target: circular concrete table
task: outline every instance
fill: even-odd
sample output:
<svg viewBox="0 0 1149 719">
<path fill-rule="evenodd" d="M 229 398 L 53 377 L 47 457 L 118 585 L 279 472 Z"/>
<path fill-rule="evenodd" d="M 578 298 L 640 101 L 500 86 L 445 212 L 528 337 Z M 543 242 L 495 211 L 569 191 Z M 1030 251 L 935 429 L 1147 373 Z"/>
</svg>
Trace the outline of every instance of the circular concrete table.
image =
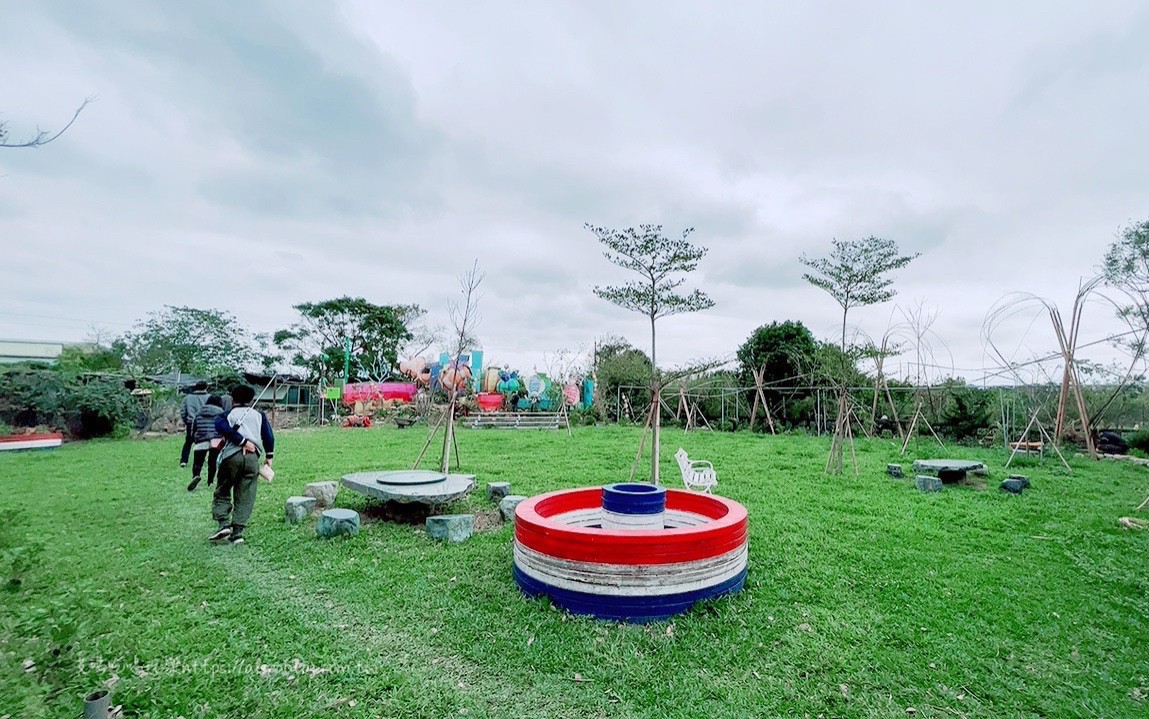
<svg viewBox="0 0 1149 719">
<path fill-rule="evenodd" d="M 977 461 L 954 459 L 930 459 L 926 460 L 916 460 L 913 464 L 914 473 L 931 474 L 936 476 L 944 483 L 953 483 L 965 480 L 967 472 L 986 469 L 986 464 Z"/>
<path fill-rule="evenodd" d="M 475 476 L 467 474 L 446 474 L 422 470 L 364 472 L 344 475 L 341 484 L 351 490 L 379 500 L 403 503 L 419 503 L 429 505 L 442 505 L 464 497 L 475 487 Z"/>
</svg>

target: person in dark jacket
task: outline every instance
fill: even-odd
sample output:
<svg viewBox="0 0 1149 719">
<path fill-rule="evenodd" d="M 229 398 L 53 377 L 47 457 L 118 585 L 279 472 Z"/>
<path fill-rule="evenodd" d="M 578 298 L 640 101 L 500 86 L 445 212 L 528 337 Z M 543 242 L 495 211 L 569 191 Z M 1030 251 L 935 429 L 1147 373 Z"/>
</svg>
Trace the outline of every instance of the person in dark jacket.
<svg viewBox="0 0 1149 719">
<path fill-rule="evenodd" d="M 185 440 L 181 451 L 180 462 L 180 468 L 186 467 L 194 440 L 193 439 L 193 428 L 194 420 L 199 411 L 204 405 L 208 397 L 207 386 L 206 382 L 200 381 L 193 386 L 192 392 L 185 397 L 181 405 L 180 416 L 185 426 Z"/>
<path fill-rule="evenodd" d="M 213 394 L 208 397 L 204 405 L 197 414 L 193 422 L 193 444 L 192 480 L 186 491 L 193 492 L 201 480 L 201 472 L 207 459 L 207 485 L 212 486 L 216 474 L 217 460 L 222 443 L 221 436 L 215 427 L 215 419 L 224 412 L 222 397 Z"/>
<path fill-rule="evenodd" d="M 218 481 L 213 495 L 212 516 L 220 528 L 208 538 L 213 541 L 227 540 L 233 544 L 239 544 L 245 541 L 243 532 L 254 508 L 262 454 L 264 466 L 271 467 L 274 453 L 274 437 L 270 423 L 264 413 L 254 408 L 255 391 L 250 385 L 239 385 L 230 392 L 235 403 L 232 411 L 216 416 L 215 428 L 225 440 L 219 456 Z"/>
</svg>

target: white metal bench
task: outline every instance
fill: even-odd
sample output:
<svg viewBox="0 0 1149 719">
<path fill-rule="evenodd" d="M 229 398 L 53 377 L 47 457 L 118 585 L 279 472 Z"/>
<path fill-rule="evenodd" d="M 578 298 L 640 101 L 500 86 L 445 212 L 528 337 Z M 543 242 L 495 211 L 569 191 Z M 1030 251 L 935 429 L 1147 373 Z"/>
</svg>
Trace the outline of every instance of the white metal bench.
<svg viewBox="0 0 1149 719">
<path fill-rule="evenodd" d="M 718 483 L 716 473 L 711 462 L 703 460 L 691 460 L 684 449 L 680 448 L 675 452 L 675 457 L 681 470 L 683 482 L 687 489 L 695 490 L 710 493 Z"/>
</svg>

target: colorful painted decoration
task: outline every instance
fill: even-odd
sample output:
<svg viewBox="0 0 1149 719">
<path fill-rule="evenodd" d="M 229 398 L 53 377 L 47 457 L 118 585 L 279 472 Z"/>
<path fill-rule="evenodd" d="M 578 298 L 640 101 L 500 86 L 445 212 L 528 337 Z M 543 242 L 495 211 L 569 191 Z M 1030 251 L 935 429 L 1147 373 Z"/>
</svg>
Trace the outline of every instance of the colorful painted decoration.
<svg viewBox="0 0 1149 719">
<path fill-rule="evenodd" d="M 569 612 L 610 620 L 640 622 L 660 620 L 688 610 L 698 601 L 736 592 L 742 589 L 747 575 L 748 537 L 747 511 L 741 504 L 725 498 L 681 490 L 653 488 L 654 492 L 634 490 L 635 485 L 610 485 L 606 488 L 564 490 L 529 498 L 516 507 L 513 576 L 521 591 L 528 596 L 545 595 Z M 665 501 L 660 527 L 609 529 L 606 515 L 655 514 L 661 498 Z M 637 521 L 652 524 L 650 516 Z"/>
</svg>

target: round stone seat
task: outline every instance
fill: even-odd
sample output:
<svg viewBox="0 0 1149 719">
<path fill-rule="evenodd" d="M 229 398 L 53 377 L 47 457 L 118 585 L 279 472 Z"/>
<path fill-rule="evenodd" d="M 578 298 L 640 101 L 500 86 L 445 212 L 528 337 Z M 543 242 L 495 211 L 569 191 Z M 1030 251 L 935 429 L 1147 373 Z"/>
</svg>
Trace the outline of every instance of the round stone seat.
<svg viewBox="0 0 1149 719">
<path fill-rule="evenodd" d="M 446 474 L 422 470 L 363 472 L 350 474 L 342 476 L 342 484 L 348 489 L 375 499 L 403 503 L 420 503 L 433 506 L 446 504 L 466 496 L 475 486 L 475 476 L 467 474 Z"/>
<path fill-rule="evenodd" d="M 338 508 L 324 510 L 320 515 L 316 528 L 317 535 L 323 538 L 331 538 L 342 535 L 347 536 L 354 536 L 358 534 L 360 529 L 360 518 L 358 512 L 349 509 Z"/>
</svg>

